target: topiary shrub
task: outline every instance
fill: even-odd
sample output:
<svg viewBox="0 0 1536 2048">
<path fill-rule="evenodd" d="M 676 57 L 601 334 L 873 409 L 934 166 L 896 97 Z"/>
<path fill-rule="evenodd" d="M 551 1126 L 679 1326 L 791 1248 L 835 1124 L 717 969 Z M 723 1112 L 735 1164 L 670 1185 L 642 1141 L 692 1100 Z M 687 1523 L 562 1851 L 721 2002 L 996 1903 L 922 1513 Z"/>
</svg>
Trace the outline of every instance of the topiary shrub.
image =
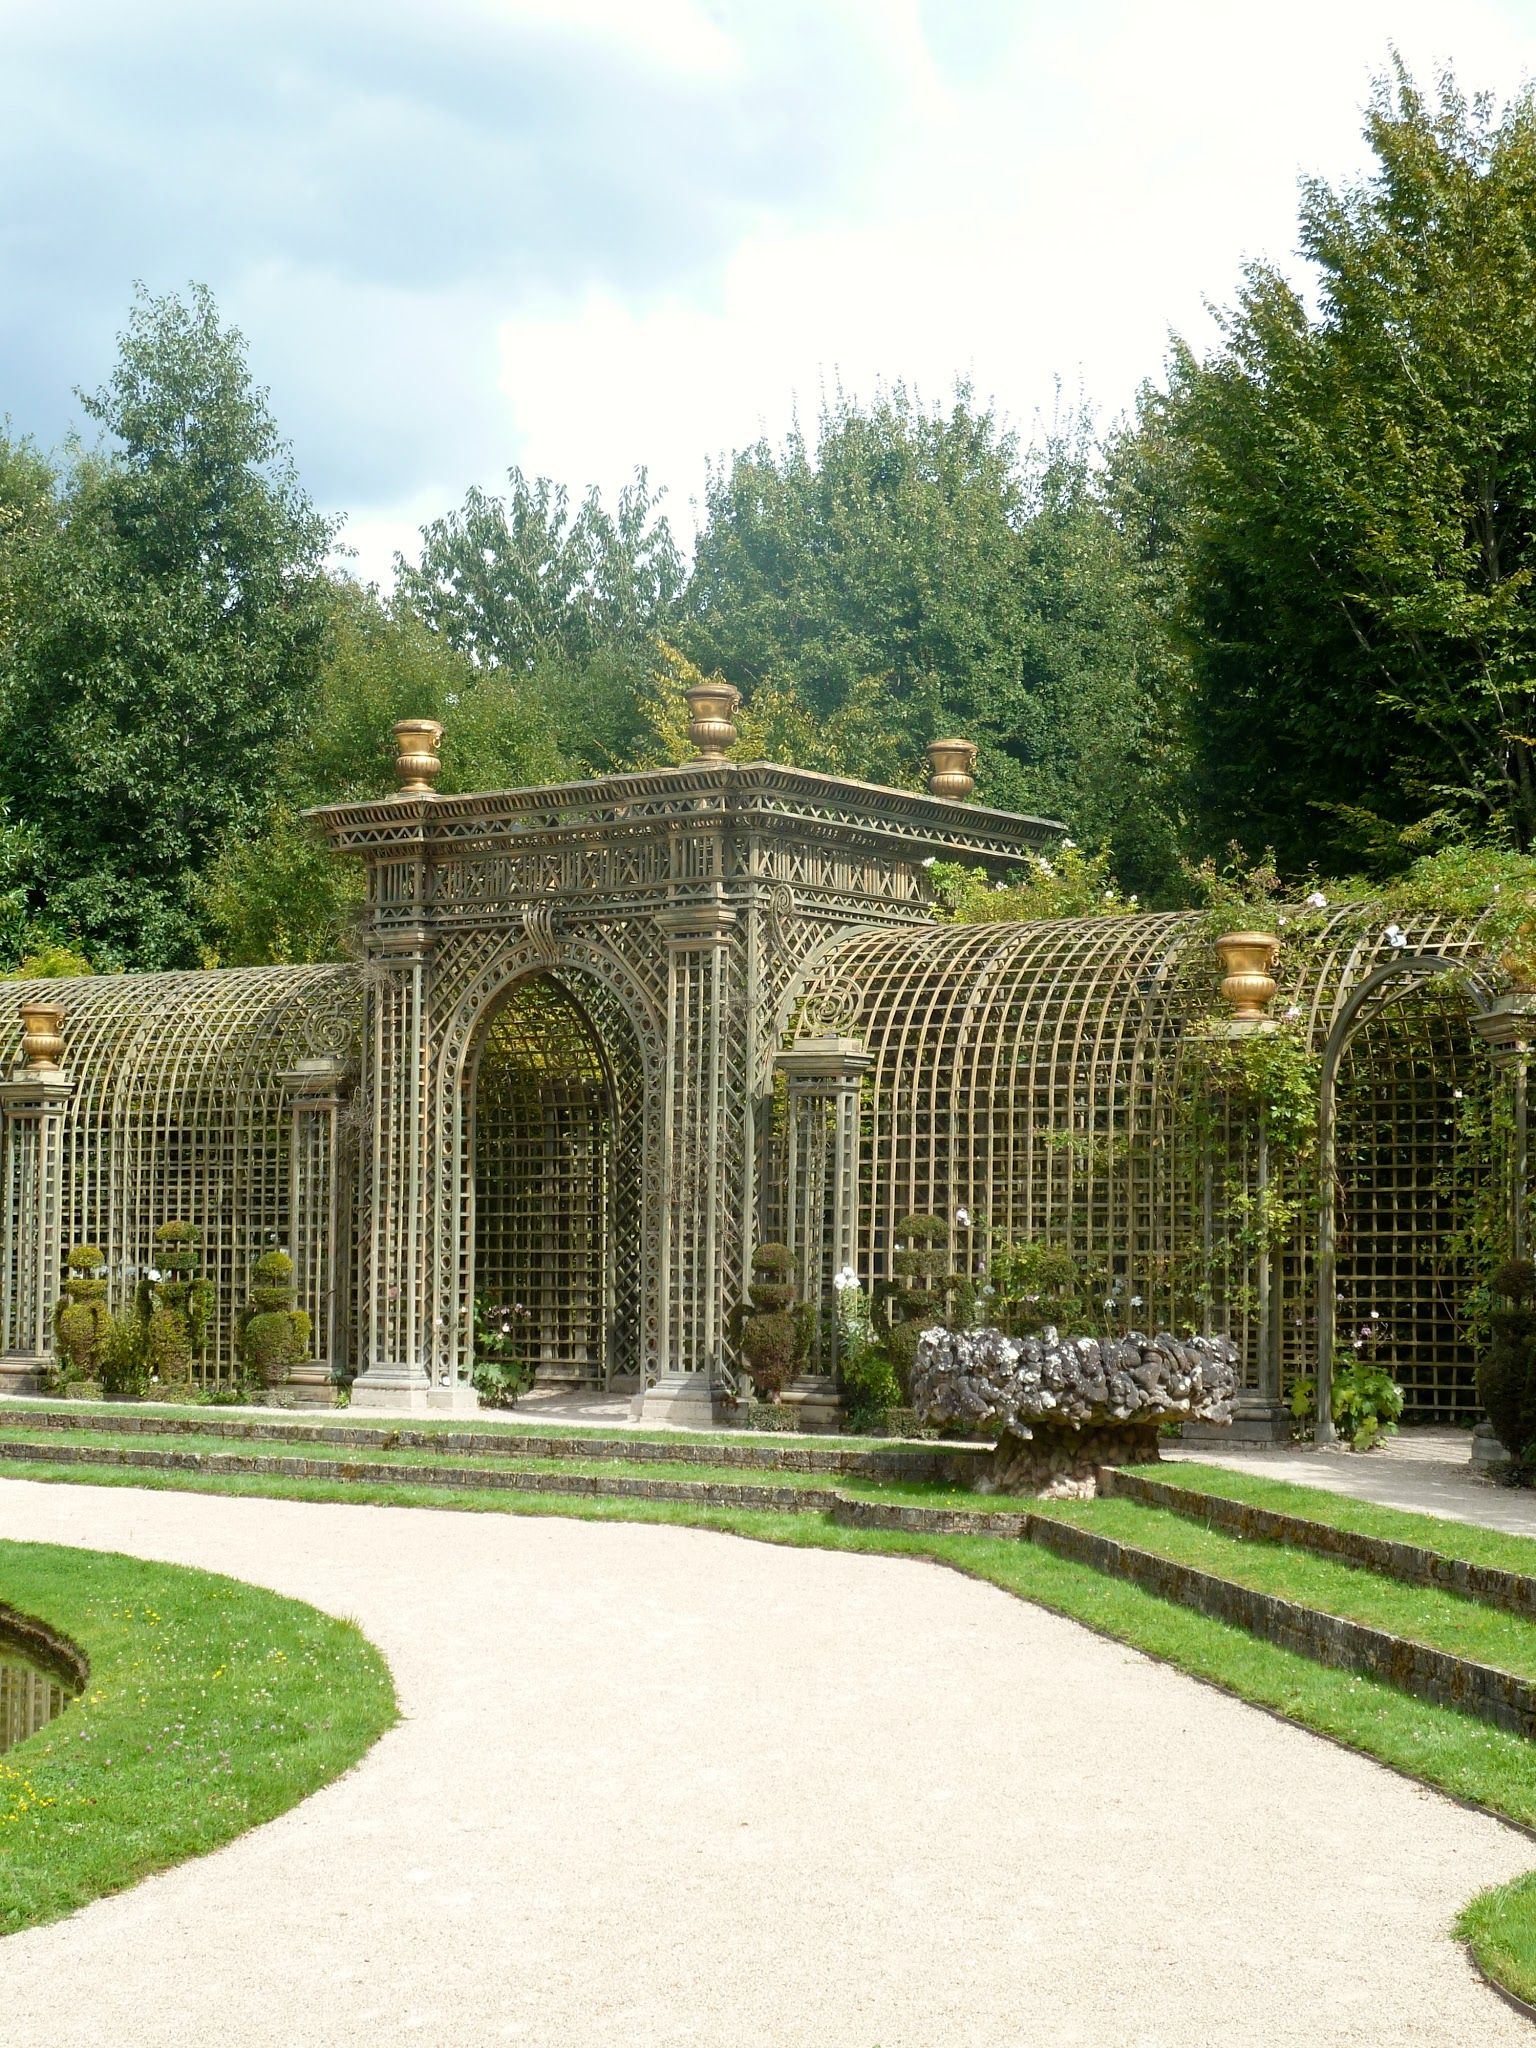
<svg viewBox="0 0 1536 2048">
<path fill-rule="evenodd" d="M 1499 1302 L 1490 1315 L 1490 1341 L 1478 1369 L 1478 1392 L 1497 1436 L 1517 1466 L 1529 1471 L 1536 1446 L 1536 1291 L 1536 1267 L 1527 1259 L 1506 1261 L 1491 1277 L 1491 1291 Z"/>
<path fill-rule="evenodd" d="M 951 1272 L 950 1227 L 940 1216 L 914 1211 L 895 1225 L 895 1236 L 908 1242 L 892 1256 L 892 1264 L 896 1277 L 882 1290 L 887 1322 L 885 1353 L 899 1383 L 902 1402 L 910 1405 L 912 1372 L 922 1329 L 946 1323 L 950 1291 L 961 1285 L 965 1277 Z"/>
<path fill-rule="evenodd" d="M 312 1328 L 310 1315 L 294 1306 L 293 1263 L 287 1253 L 277 1250 L 262 1254 L 256 1263 L 248 1301 L 237 1320 L 237 1347 L 247 1377 L 263 1386 L 275 1386 L 283 1381 L 291 1369 L 308 1357 Z"/>
<path fill-rule="evenodd" d="M 195 1361 L 202 1353 L 213 1304 L 213 1290 L 207 1281 L 195 1275 L 200 1256 L 201 1233 L 197 1226 L 183 1220 L 164 1223 L 155 1232 L 156 1269 L 139 1289 L 144 1312 L 143 1355 L 148 1374 L 166 1388 L 180 1389 L 191 1385 Z"/>
<path fill-rule="evenodd" d="M 868 1299 L 852 1267 L 847 1267 L 834 1278 L 838 1362 L 846 1427 L 854 1433 L 878 1434 L 888 1430 L 890 1414 L 901 1405 L 901 1385 L 885 1351 L 876 1338 L 872 1326 Z"/>
<path fill-rule="evenodd" d="M 68 1255 L 66 1288 L 54 1311 L 55 1364 L 51 1377 L 53 1390 L 64 1391 L 73 1383 L 96 1383 L 102 1350 L 115 1322 L 107 1305 L 106 1256 L 99 1247 L 87 1245 L 72 1247 Z"/>
<path fill-rule="evenodd" d="M 742 1355 L 758 1398 L 771 1403 L 778 1402 L 783 1390 L 797 1374 L 806 1353 L 809 1330 L 806 1317 L 795 1312 L 796 1290 L 791 1277 L 795 1260 L 791 1249 L 779 1243 L 759 1245 L 752 1258 L 753 1279 L 749 1289 L 750 1308 L 741 1307 L 732 1315 L 730 1332 Z"/>
<path fill-rule="evenodd" d="M 148 1378 L 145 1343 L 147 1314 L 140 1301 L 126 1318 L 113 1319 L 101 1343 L 98 1355 L 98 1376 L 102 1394 L 108 1399 L 140 1399 L 147 1390 Z M 72 1387 L 66 1390 L 73 1395 L 77 1390 Z"/>
</svg>

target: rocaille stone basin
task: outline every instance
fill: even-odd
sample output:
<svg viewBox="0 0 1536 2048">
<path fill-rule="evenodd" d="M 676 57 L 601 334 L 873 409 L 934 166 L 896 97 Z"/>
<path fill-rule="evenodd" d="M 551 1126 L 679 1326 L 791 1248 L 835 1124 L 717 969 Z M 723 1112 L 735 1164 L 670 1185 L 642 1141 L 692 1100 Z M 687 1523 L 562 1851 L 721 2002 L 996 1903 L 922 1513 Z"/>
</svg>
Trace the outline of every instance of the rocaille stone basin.
<svg viewBox="0 0 1536 2048">
<path fill-rule="evenodd" d="M 1064 1338 L 1049 1326 L 1037 1335 L 1014 1338 L 994 1329 L 955 1332 L 937 1327 L 921 1332 L 912 1377 L 912 1403 L 922 1421 L 943 1427 L 1001 1431 L 993 1466 L 977 1490 L 1091 1496 L 1099 1465 L 1155 1461 L 1161 1425 L 1170 1419 L 1230 1423 L 1238 1354 L 1228 1340 L 1218 1337 L 1176 1338 L 1170 1334 Z"/>
</svg>

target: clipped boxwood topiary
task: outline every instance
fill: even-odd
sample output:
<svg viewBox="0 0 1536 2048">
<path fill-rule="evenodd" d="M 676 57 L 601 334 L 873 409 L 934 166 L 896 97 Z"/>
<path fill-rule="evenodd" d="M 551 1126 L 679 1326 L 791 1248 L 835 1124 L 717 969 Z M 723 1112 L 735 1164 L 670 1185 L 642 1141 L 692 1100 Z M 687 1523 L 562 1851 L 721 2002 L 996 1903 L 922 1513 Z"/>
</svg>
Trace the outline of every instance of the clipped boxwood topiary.
<svg viewBox="0 0 1536 2048">
<path fill-rule="evenodd" d="M 106 1257 L 100 1248 L 90 1245 L 76 1245 L 68 1253 L 64 1295 L 54 1308 L 56 1366 L 54 1377 L 56 1387 L 63 1391 L 73 1382 L 96 1383 L 102 1352 L 114 1325 L 107 1302 Z"/>
<path fill-rule="evenodd" d="M 732 1335 L 740 1350 L 759 1399 L 775 1403 L 799 1369 L 806 1350 L 806 1326 L 804 1318 L 795 1314 L 796 1290 L 791 1277 L 795 1256 L 787 1246 L 772 1243 L 759 1246 L 752 1257 L 753 1279 L 749 1289 L 750 1309 L 740 1308 L 732 1318 Z"/>
<path fill-rule="evenodd" d="M 1478 1392 L 1496 1434 L 1516 1465 L 1530 1470 L 1536 1440 L 1536 1266 L 1528 1259 L 1511 1259 L 1492 1275 L 1491 1288 L 1500 1305 L 1491 1310 L 1489 1346 L 1478 1368 Z"/>
<path fill-rule="evenodd" d="M 251 1379 L 269 1387 L 280 1384 L 292 1369 L 308 1357 L 312 1327 L 310 1315 L 294 1306 L 293 1261 L 286 1252 L 276 1250 L 263 1253 L 256 1263 L 248 1301 L 237 1320 L 237 1344 L 244 1369 Z"/>
<path fill-rule="evenodd" d="M 964 1279 L 951 1271 L 950 1227 L 940 1216 L 916 1211 L 902 1218 L 895 1226 L 895 1236 L 908 1242 L 894 1254 L 891 1262 L 896 1276 L 883 1290 L 887 1322 L 885 1352 L 899 1382 L 902 1402 L 910 1403 L 913 1370 L 922 1329 L 945 1323 L 950 1292 Z"/>
<path fill-rule="evenodd" d="M 146 1370 L 164 1386 L 176 1388 L 191 1384 L 194 1362 L 203 1349 L 213 1303 L 213 1287 L 196 1274 L 201 1248 L 201 1233 L 196 1225 L 181 1220 L 163 1223 L 155 1232 L 156 1271 L 140 1290 L 147 1307 L 143 1335 L 143 1354 Z"/>
</svg>

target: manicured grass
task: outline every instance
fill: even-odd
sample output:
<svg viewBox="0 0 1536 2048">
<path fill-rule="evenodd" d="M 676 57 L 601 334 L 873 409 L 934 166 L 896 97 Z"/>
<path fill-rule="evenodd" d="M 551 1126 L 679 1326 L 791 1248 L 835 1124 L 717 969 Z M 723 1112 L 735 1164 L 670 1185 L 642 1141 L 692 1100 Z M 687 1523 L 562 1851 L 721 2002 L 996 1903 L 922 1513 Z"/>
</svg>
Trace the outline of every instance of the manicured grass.
<svg viewBox="0 0 1536 2048">
<path fill-rule="evenodd" d="M 227 1440 L 178 1431 L 146 1437 L 94 1428 L 68 1432 L 68 1446 L 142 1452 L 188 1452 L 215 1459 L 301 1457 L 310 1464 L 345 1466 L 398 1466 L 404 1474 L 414 1468 L 435 1466 L 490 1473 L 524 1472 L 571 1477 L 623 1477 L 706 1485 L 829 1492 L 836 1490 L 913 1505 L 982 1509 L 1017 1505 L 1004 1499 L 982 1498 L 965 1488 L 901 1480 L 870 1480 L 856 1475 L 648 1460 L 640 1464 L 620 1458 L 549 1457 L 443 1451 L 413 1446 L 374 1447 L 305 1442 L 288 1445 L 270 1440 Z M 50 1450 L 62 1447 L 59 1433 L 45 1429 L 15 1427 L 0 1419 L 0 1443 L 13 1442 Z M 28 1468 L 0 1464 L 0 1470 L 23 1476 Z"/>
<path fill-rule="evenodd" d="M 1301 1517 L 1333 1527 L 1417 1546 L 1478 1565 L 1536 1576 L 1536 1540 L 1442 1517 L 1401 1510 L 1310 1487 L 1180 1460 L 1129 1468 L 1148 1478 Z"/>
<path fill-rule="evenodd" d="M 1536 1871 L 1479 1895 L 1459 1916 L 1455 1930 L 1469 1945 L 1485 1973 L 1531 2005 L 1536 2005 Z"/>
<path fill-rule="evenodd" d="M 153 1872 L 208 1851 L 289 1808 L 352 1765 L 397 1717 L 393 1685 L 383 1658 L 355 1625 L 261 1588 L 202 1571 L 65 1547 L 0 1541 L 0 1600 L 66 1636 L 90 1658 L 89 1684 L 61 1716 L 0 1759 L 0 1932 L 49 1921 Z"/>
<path fill-rule="evenodd" d="M 128 1412 L 210 1423 L 219 1420 L 352 1426 L 387 1429 L 395 1425 L 432 1433 L 464 1432 L 599 1438 L 654 1443 L 677 1442 L 677 1428 L 648 1429 L 624 1424 L 542 1417 L 536 1410 L 490 1411 L 483 1409 L 469 1415 L 431 1414 L 397 1418 L 347 1407 L 324 1409 L 241 1408 L 203 1403 L 185 1403 L 44 1401 L 29 1397 L 0 1401 L 0 1421 L 22 1420 L 30 1413 L 45 1412 L 87 1416 L 108 1424 Z M 687 1431 L 688 1442 L 877 1452 L 904 1443 L 921 1450 L 951 1448 L 932 1439 L 914 1443 L 902 1439 L 795 1432 L 754 1432 L 732 1428 L 715 1431 Z"/>
<path fill-rule="evenodd" d="M 1224 1579 L 1528 1678 L 1536 1679 L 1536 1625 L 1446 1591 L 1409 1586 L 1383 1575 L 1294 1547 L 1226 1535 L 1167 1510 L 1109 1497 L 1086 1503 L 1040 1503 L 1041 1512 Z"/>
<path fill-rule="evenodd" d="M 1025 1542 L 1001 1538 L 922 1535 L 838 1527 L 826 1515 L 550 1494 L 476 1494 L 415 1484 L 359 1485 L 315 1479 L 30 1466 L 3 1475 L 50 1481 L 308 1500 L 655 1523 L 715 1530 L 781 1544 L 933 1561 L 959 1570 L 1111 1637 L 1500 1818 L 1536 1832 L 1536 1779 L 1531 1744 L 1468 1716 L 1422 1702 L 1381 1683 L 1328 1668 Z M 1488 1891 L 1467 1908 L 1459 1927 L 1489 1973 L 1521 1996 L 1536 2000 L 1536 1878 Z M 1288 1498 L 1260 1503 L 1308 1512 L 1315 1496 L 1304 1489 L 1278 1487 Z M 1419 1525 L 1430 1520 L 1376 1509 L 1372 1513 Z M 1296 1551 L 1274 1551 L 1291 1566 L 1302 1560 Z M 15 1754 L 29 1755 L 43 1736 Z M 1373 1525 L 1370 1533 L 1402 1533 Z"/>
<path fill-rule="evenodd" d="M 29 1466 L 15 1475 L 38 1480 L 479 1512 L 548 1515 L 603 1521 L 625 1520 L 714 1529 L 771 1542 L 873 1554 L 934 1559 L 1088 1625 L 1498 1815 L 1536 1830 L 1536 1774 L 1530 1745 L 1472 1717 L 1424 1703 L 1381 1683 L 1330 1669 L 1024 1542 L 1003 1538 L 924 1535 L 838 1527 L 823 1515 L 560 1495 L 477 1494 L 410 1484 L 350 1485 L 314 1479 Z"/>
</svg>

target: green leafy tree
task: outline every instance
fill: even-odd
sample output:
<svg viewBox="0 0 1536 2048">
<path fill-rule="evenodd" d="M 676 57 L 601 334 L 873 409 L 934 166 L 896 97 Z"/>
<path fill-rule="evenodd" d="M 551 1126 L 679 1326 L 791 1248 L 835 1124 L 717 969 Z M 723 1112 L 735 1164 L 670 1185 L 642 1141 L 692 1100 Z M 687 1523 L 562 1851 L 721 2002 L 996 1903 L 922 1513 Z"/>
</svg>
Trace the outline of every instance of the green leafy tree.
<svg viewBox="0 0 1536 2048">
<path fill-rule="evenodd" d="M 1525 850 L 1536 841 L 1536 298 L 1536 103 L 1526 89 L 1499 115 L 1485 98 L 1467 100 L 1447 74 L 1427 97 L 1400 65 L 1376 86 L 1365 128 L 1375 162 L 1368 177 L 1337 189 L 1313 179 L 1302 186 L 1299 245 L 1313 272 L 1304 290 L 1267 263 L 1251 266 L 1209 357 L 1176 347 L 1165 386 L 1144 396 L 1137 429 L 1117 453 L 1117 471 L 1162 554 L 1170 606 L 1191 668 L 1188 735 L 1194 761 L 1191 813 L 1212 847 L 1236 833 L 1251 854 L 1272 845 L 1283 868 L 1392 869 L 1438 837 L 1469 832 Z"/>
<path fill-rule="evenodd" d="M 272 761 L 313 672 L 327 607 L 320 568 L 329 530 L 305 498 L 261 392 L 250 381 L 242 336 L 221 324 L 211 294 L 195 286 L 185 298 L 137 295 L 109 383 L 82 403 L 105 437 L 101 450 L 76 455 L 43 516 L 14 521 L 0 584 L 0 795 L 39 837 L 37 909 L 52 923 L 82 935 L 88 951 L 146 968 L 196 962 L 201 934 L 196 874 L 229 829 L 260 818 L 270 797 Z"/>
<path fill-rule="evenodd" d="M 785 706 L 808 744 L 808 765 L 827 766 L 836 740 L 850 770 L 881 781 L 919 779 L 926 742 L 952 726 L 980 743 L 979 788 L 988 801 L 1061 815 L 1085 841 L 1110 845 L 1133 886 L 1155 886 L 1175 869 L 1160 750 L 1151 740 L 1149 664 L 1164 659 L 1164 641 L 1142 601 L 1139 565 L 1103 491 L 1087 422 L 1074 418 L 1031 453 L 961 386 L 946 407 L 927 409 L 900 385 L 865 407 L 841 395 L 823 408 L 814 440 L 797 428 L 779 450 L 762 441 L 710 474 L 696 560 L 677 637 L 690 659 L 738 684 L 752 705 Z"/>
<path fill-rule="evenodd" d="M 480 668 L 498 667 L 520 679 L 537 675 L 556 720 L 558 742 L 581 767 L 600 772 L 624 765 L 641 737 L 640 703 L 652 668 L 654 635 L 669 619 L 683 582 L 682 558 L 643 469 L 622 492 L 611 514 L 592 489 L 573 510 L 564 487 L 512 468 L 505 498 L 472 489 L 460 509 L 424 527 L 419 564 L 397 556 L 397 594 L 422 620 Z"/>
<path fill-rule="evenodd" d="M 559 780 L 569 769 L 555 742 L 548 695 L 540 676 L 475 665 L 400 603 L 386 603 L 373 591 L 346 580 L 335 584 L 318 673 L 294 726 L 277 750 L 273 780 L 279 796 L 259 832 L 227 834 L 206 876 L 201 898 L 210 931 L 210 956 L 227 965 L 338 958 L 363 894 L 359 863 L 335 855 L 302 813 L 307 806 L 386 795 L 397 787 L 392 724 L 403 716 L 435 717 L 445 725 L 439 788 L 448 793 Z"/>
</svg>

